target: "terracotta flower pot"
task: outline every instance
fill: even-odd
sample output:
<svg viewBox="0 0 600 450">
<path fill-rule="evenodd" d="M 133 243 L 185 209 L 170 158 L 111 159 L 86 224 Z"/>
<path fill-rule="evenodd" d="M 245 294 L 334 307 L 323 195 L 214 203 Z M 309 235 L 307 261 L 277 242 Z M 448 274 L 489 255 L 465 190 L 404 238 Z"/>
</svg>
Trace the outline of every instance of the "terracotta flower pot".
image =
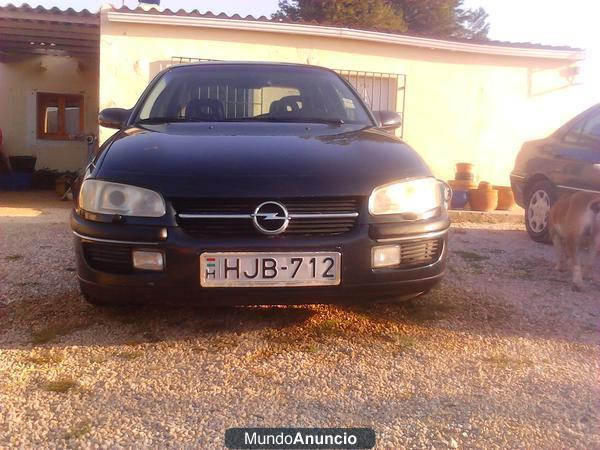
<svg viewBox="0 0 600 450">
<path fill-rule="evenodd" d="M 509 210 L 513 209 L 516 205 L 513 192 L 510 186 L 493 186 L 498 192 L 498 203 L 497 210 Z"/>
<path fill-rule="evenodd" d="M 455 175 L 455 179 L 457 180 L 461 180 L 474 181 L 475 179 L 475 174 L 470 172 L 456 172 Z"/>
<path fill-rule="evenodd" d="M 492 190 L 492 184 L 490 183 L 485 181 L 481 181 L 478 186 L 480 190 Z"/>
<path fill-rule="evenodd" d="M 493 189 L 469 189 L 469 203 L 472 210 L 477 211 L 492 211 L 496 209 L 498 205 L 498 191 Z"/>
<path fill-rule="evenodd" d="M 474 173 L 475 168 L 473 163 L 457 163 L 456 166 L 456 172 L 461 173 Z"/>
<path fill-rule="evenodd" d="M 450 187 L 454 190 L 460 190 L 467 191 L 470 189 L 474 189 L 478 186 L 477 185 L 471 181 L 467 180 L 449 180 L 448 183 Z"/>
</svg>

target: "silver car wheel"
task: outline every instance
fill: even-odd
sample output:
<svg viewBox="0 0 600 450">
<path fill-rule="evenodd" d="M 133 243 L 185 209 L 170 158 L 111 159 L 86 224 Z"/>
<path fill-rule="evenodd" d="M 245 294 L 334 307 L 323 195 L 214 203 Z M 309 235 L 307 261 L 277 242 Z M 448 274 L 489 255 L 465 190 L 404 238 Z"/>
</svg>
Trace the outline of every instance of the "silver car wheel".
<svg viewBox="0 0 600 450">
<path fill-rule="evenodd" d="M 551 204 L 549 194 L 544 190 L 541 189 L 536 191 L 531 195 L 527 212 L 527 217 L 530 228 L 536 233 L 540 233 L 544 231 L 548 224 L 548 218 Z"/>
</svg>

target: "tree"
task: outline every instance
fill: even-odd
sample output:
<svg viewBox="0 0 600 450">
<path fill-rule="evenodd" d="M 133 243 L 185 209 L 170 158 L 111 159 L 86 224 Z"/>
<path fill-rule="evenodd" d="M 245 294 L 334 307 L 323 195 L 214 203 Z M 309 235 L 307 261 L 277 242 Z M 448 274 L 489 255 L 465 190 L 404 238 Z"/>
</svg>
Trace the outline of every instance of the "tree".
<svg viewBox="0 0 600 450">
<path fill-rule="evenodd" d="M 402 11 L 410 33 L 441 38 L 450 37 L 472 39 L 485 39 L 489 30 L 489 26 L 487 22 L 488 14 L 483 8 L 473 9 L 464 9 L 463 0 L 390 0 L 391 4 Z"/>
<path fill-rule="evenodd" d="M 361 28 L 375 28 L 387 31 L 400 32 L 408 31 L 400 10 L 399 10 L 387 0 L 279 0 L 279 10 L 271 16 L 275 19 L 284 19 L 294 21 L 315 21 L 320 23 Z"/>
<path fill-rule="evenodd" d="M 272 18 L 296 21 L 312 21 L 359 28 L 375 28 L 381 30 L 397 32 L 406 32 L 421 35 L 442 38 L 486 39 L 489 28 L 487 12 L 483 8 L 469 9 L 463 7 L 464 0 L 279 0 L 279 9 Z"/>
<path fill-rule="evenodd" d="M 462 27 L 461 31 L 462 37 L 469 39 L 487 39 L 487 35 L 489 31 L 489 24 L 487 20 L 489 16 L 485 9 L 481 7 L 474 10 L 472 9 L 464 10 L 459 8 L 458 18 Z"/>
</svg>

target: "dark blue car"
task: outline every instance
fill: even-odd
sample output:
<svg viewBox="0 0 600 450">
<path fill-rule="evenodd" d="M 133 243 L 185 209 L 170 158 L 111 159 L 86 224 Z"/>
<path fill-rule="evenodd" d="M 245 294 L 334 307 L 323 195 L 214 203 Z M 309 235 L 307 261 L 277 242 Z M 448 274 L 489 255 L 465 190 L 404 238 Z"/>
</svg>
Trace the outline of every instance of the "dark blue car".
<svg viewBox="0 0 600 450">
<path fill-rule="evenodd" d="M 76 206 L 70 223 L 75 234 L 79 279 L 84 297 L 94 304 L 121 303 L 188 299 L 204 305 L 318 303 L 359 298 L 373 299 L 419 295 L 431 289 L 445 274 L 449 220 L 446 208 L 449 192 L 414 150 L 388 131 L 401 123 L 397 112 L 372 113 L 347 82 L 329 69 L 290 64 L 204 63 L 170 68 L 158 75 L 132 110 L 111 108 L 100 113 L 100 124 L 120 130 L 102 145 L 75 194 Z"/>
</svg>

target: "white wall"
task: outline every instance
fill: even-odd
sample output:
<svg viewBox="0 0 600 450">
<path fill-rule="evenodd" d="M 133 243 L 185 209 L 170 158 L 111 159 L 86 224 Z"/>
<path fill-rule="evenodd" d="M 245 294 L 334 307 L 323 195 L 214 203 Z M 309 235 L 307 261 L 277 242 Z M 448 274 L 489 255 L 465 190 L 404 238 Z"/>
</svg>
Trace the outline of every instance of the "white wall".
<svg viewBox="0 0 600 450">
<path fill-rule="evenodd" d="M 437 176 L 446 179 L 454 178 L 454 165 L 458 162 L 474 162 L 478 168 L 480 177 L 496 184 L 508 184 L 515 157 L 523 141 L 546 136 L 588 104 L 580 94 L 576 79 L 570 81 L 565 72 L 575 61 L 466 53 L 360 41 L 338 38 L 194 27 L 109 22 L 104 12 L 101 19 L 100 107 L 131 107 L 155 73 L 175 56 L 223 60 L 277 61 L 307 63 L 337 69 L 407 74 L 407 82 L 404 137 L 426 160 Z M 106 139 L 114 130 L 101 130 L 101 138 Z"/>
<path fill-rule="evenodd" d="M 74 58 L 47 56 L 20 57 L 12 62 L 0 62 L 0 123 L 4 136 L 4 150 L 10 155 L 37 155 L 36 169 L 46 168 L 62 170 L 77 170 L 85 165 L 87 156 L 87 147 L 84 140 L 78 141 L 41 140 L 37 138 L 37 109 L 36 100 L 37 92 L 48 92 L 83 95 L 85 112 L 84 125 L 84 134 L 98 133 L 97 117 L 98 109 L 98 68 L 97 61 L 81 62 Z"/>
</svg>

